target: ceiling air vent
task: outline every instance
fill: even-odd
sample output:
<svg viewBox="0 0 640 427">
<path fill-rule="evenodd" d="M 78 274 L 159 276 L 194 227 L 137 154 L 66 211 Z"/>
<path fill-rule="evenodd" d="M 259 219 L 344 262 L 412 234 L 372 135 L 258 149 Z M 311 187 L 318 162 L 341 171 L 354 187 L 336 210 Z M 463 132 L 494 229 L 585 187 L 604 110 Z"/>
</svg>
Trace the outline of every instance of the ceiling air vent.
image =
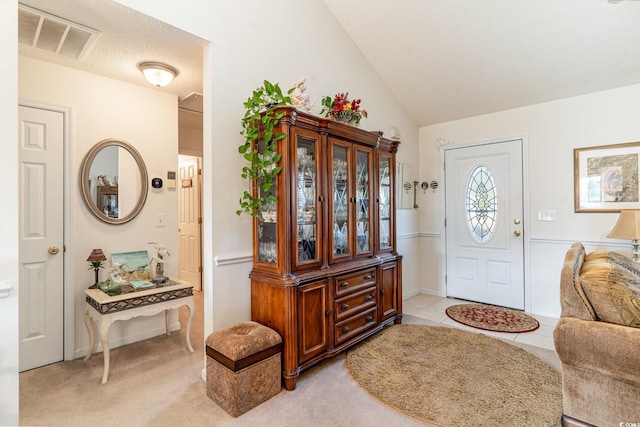
<svg viewBox="0 0 640 427">
<path fill-rule="evenodd" d="M 20 43 L 76 59 L 83 59 L 89 51 L 98 35 L 99 31 L 47 13 L 19 3 L 19 39 Z"/>
</svg>

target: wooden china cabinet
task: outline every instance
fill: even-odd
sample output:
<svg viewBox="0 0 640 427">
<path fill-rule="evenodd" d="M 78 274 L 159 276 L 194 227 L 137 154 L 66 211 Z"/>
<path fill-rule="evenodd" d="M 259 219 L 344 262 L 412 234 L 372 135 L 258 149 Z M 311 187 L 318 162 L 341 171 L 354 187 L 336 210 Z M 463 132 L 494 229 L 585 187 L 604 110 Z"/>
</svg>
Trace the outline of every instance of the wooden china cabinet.
<svg viewBox="0 0 640 427">
<path fill-rule="evenodd" d="M 254 219 L 254 262 L 251 274 L 252 319 L 277 331 L 283 338 L 282 366 L 285 388 L 292 390 L 301 371 L 326 358 L 331 357 L 379 331 L 383 326 L 401 322 L 402 256 L 396 252 L 395 218 L 395 156 L 399 142 L 383 138 L 381 132 L 370 132 L 345 124 L 307 114 L 290 107 L 280 107 L 284 115 L 274 132 L 283 132 L 288 136 L 277 143 L 283 168 L 270 192 L 277 197 L 278 202 L 266 207 L 259 218 Z"/>
</svg>

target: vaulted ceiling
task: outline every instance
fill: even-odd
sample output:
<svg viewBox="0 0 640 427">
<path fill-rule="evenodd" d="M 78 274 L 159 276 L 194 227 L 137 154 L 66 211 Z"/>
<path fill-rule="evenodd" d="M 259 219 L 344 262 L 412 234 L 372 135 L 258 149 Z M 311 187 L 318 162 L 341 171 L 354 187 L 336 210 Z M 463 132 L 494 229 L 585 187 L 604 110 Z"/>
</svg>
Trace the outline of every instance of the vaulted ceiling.
<svg viewBox="0 0 640 427">
<path fill-rule="evenodd" d="M 323 0 L 416 124 L 421 126 L 640 83 L 640 0 L 405 0 Z M 135 66 L 142 59 L 165 61 L 178 68 L 182 76 L 164 90 L 183 97 L 192 92 L 202 93 L 202 48 L 207 42 L 113 2 L 98 0 L 21 0 L 21 2 L 101 31 L 88 59 L 79 65 L 74 61 L 20 45 L 20 53 L 140 84 L 145 84 Z"/>
</svg>

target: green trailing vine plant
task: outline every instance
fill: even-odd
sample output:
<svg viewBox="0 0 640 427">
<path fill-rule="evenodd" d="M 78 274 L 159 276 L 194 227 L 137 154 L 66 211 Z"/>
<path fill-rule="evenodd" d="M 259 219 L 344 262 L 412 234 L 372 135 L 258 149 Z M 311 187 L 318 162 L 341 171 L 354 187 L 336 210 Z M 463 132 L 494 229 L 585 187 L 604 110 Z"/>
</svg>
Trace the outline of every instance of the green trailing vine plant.
<svg viewBox="0 0 640 427">
<path fill-rule="evenodd" d="M 242 168 L 241 178 L 249 181 L 249 190 L 245 190 L 239 201 L 240 207 L 236 212 L 237 216 L 245 213 L 255 217 L 259 216 L 264 206 L 268 204 L 278 202 L 276 197 L 271 190 L 275 182 L 276 177 L 283 169 L 278 164 L 282 156 L 277 153 L 277 142 L 285 138 L 286 133 L 274 133 L 274 128 L 285 113 L 278 111 L 273 107 L 292 104 L 290 96 L 294 88 L 290 89 L 285 95 L 278 84 L 273 84 L 265 80 L 262 86 L 255 89 L 250 97 L 244 102 L 245 114 L 242 120 L 242 129 L 240 133 L 244 138 L 244 143 L 237 148 L 239 152 L 249 164 Z"/>
</svg>

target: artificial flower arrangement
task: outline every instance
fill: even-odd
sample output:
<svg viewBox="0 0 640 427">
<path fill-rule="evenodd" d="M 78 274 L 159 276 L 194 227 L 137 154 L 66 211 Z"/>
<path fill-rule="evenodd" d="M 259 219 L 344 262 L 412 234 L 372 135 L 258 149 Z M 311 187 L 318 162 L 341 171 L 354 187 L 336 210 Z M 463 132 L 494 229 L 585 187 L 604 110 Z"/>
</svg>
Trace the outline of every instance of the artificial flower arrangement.
<svg viewBox="0 0 640 427">
<path fill-rule="evenodd" d="M 333 99 L 329 96 L 324 97 L 321 102 L 323 107 L 319 113 L 325 117 L 359 126 L 361 118 L 367 117 L 367 112 L 360 107 L 361 99 L 348 100 L 348 92 L 345 93 L 337 93 Z"/>
</svg>

